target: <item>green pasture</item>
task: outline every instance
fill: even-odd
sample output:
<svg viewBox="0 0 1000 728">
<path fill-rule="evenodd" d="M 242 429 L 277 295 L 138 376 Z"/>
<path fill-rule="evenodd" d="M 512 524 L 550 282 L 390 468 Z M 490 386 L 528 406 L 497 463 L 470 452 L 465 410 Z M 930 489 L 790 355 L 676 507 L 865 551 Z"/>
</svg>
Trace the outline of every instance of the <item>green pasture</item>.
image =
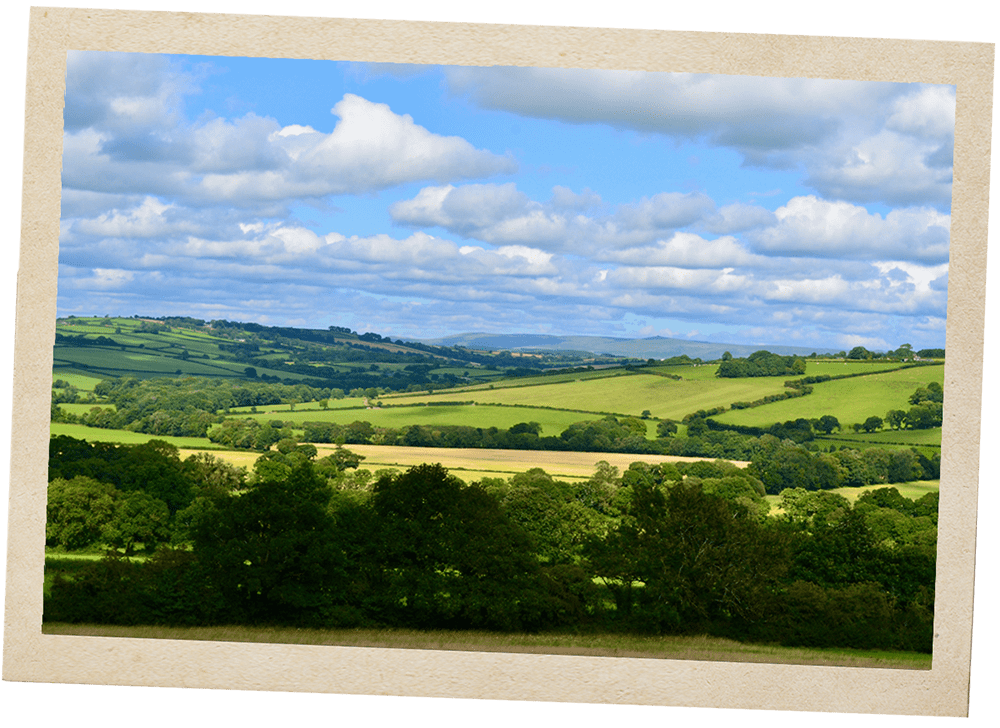
<svg viewBox="0 0 1000 728">
<path fill-rule="evenodd" d="M 179 448 L 200 449 L 217 449 L 217 446 L 206 438 L 160 436 L 121 430 L 117 430 L 88 427 L 83 425 L 62 423 L 50 423 L 50 434 L 54 436 L 63 435 L 92 442 L 102 442 L 126 444 L 134 445 L 144 443 L 154 439 L 165 441 L 174 445 Z"/>
<path fill-rule="evenodd" d="M 730 379 L 686 379 L 679 381 L 652 374 L 628 374 L 619 372 L 612 376 L 558 382 L 534 386 L 467 390 L 460 392 L 449 391 L 436 394 L 399 395 L 385 401 L 389 403 L 473 400 L 481 404 L 548 406 L 597 413 L 603 412 L 639 416 L 648 409 L 654 418 L 680 419 L 689 413 L 718 406 L 728 406 L 732 401 L 751 400 L 785 391 L 782 378 Z"/>
<path fill-rule="evenodd" d="M 895 488 L 904 497 L 914 501 L 931 492 L 939 491 L 939 480 L 929 480 L 927 481 L 916 481 L 904 483 L 882 484 L 877 484 L 855 487 L 844 487 L 830 490 L 829 492 L 837 494 L 845 498 L 853 504 L 859 496 L 866 492 L 888 487 Z M 782 499 L 781 494 L 775 495 L 766 495 L 765 499 L 771 506 L 770 515 L 775 516 L 782 514 L 780 506 Z"/>
<path fill-rule="evenodd" d="M 917 500 L 928 493 L 939 491 L 940 480 L 930 480 L 926 481 L 916 481 L 904 483 L 884 484 L 875 484 L 857 487 L 847 487 L 835 489 L 831 491 L 844 497 L 853 503 L 865 492 L 888 487 L 896 488 L 902 496 L 911 500 Z"/>
<path fill-rule="evenodd" d="M 896 369 L 904 365 L 900 362 L 844 360 L 824 360 L 818 361 L 806 360 L 806 371 L 805 376 L 818 376 L 823 375 L 838 376 L 846 374 L 871 373 L 876 373 L 888 370 Z"/>
<path fill-rule="evenodd" d="M 175 353 L 165 353 L 169 346 L 157 350 L 151 347 L 140 349 L 136 348 L 78 347 L 57 345 L 54 349 L 55 370 L 66 368 L 77 370 L 98 370 L 95 374 L 100 377 L 133 376 L 141 377 L 160 376 L 173 376 L 179 370 L 182 376 L 241 377 L 247 365 L 236 362 L 208 360 L 193 356 L 187 360 L 179 358 L 181 350 L 177 349 Z M 282 379 L 305 379 L 307 375 L 256 367 L 257 375 L 277 376 Z"/>
<path fill-rule="evenodd" d="M 65 381 L 79 390 L 84 391 L 93 391 L 94 386 L 101 381 L 102 378 L 78 373 L 74 372 L 64 371 L 58 368 L 54 368 L 53 375 L 53 381 L 60 379 Z"/>
<path fill-rule="evenodd" d="M 617 368 L 601 370 L 582 370 L 562 373 L 504 379 L 498 381 L 472 384 L 462 387 L 449 389 L 448 392 L 476 392 L 484 390 L 525 388 L 562 383 L 606 378 L 623 375 L 623 371 Z M 479 379 L 503 377 L 502 373 L 489 370 L 471 368 L 467 368 L 471 376 Z M 410 397 L 414 395 L 395 393 L 384 396 L 389 397 Z M 466 369 L 451 368 L 447 370 L 459 375 Z M 445 371 L 444 368 L 433 372 Z"/>
<path fill-rule="evenodd" d="M 453 425 L 481 428 L 495 427 L 507 430 L 515 424 L 534 421 L 542 425 L 542 434 L 556 436 L 572 424 L 583 420 L 600 418 L 580 413 L 527 407 L 502 407 L 478 405 L 389 407 L 368 409 L 356 409 L 332 408 L 326 411 L 315 409 L 303 410 L 301 405 L 296 405 L 295 411 L 288 411 L 287 406 L 280 410 L 276 407 L 268 407 L 268 411 L 255 414 L 241 415 L 264 422 L 274 419 L 280 414 L 280 419 L 300 425 L 306 421 L 331 422 L 339 424 L 349 424 L 355 421 L 367 421 L 375 427 L 402 428 L 414 425 L 440 426 Z"/>
<path fill-rule="evenodd" d="M 256 407 L 258 413 L 251 413 L 252 407 L 237 407 L 231 408 L 230 412 L 234 414 L 245 414 L 250 415 L 255 414 L 278 413 L 284 415 L 310 411 L 314 415 L 324 413 L 317 400 L 312 402 L 297 403 L 293 406 L 289 404 L 276 404 L 260 405 Z M 328 399 L 328 410 L 338 410 L 343 409 L 364 410 L 366 407 L 364 398 L 354 397 L 346 397 L 339 399 Z M 311 416 L 306 418 L 319 421 L 321 417 Z"/>
<path fill-rule="evenodd" d="M 942 428 L 937 428 L 919 430 L 895 430 L 887 429 L 870 433 L 856 433 L 852 432 L 836 433 L 816 439 L 817 443 L 844 445 L 853 448 L 858 449 L 888 445 L 940 448 L 942 439 Z"/>
<path fill-rule="evenodd" d="M 799 418 L 814 419 L 828 414 L 836 417 L 844 428 L 873 416 L 884 417 L 890 409 L 909 410 L 908 398 L 916 389 L 933 381 L 943 384 L 943 367 L 933 366 L 878 373 L 867 376 L 812 384 L 813 392 L 809 395 L 742 410 L 733 410 L 714 417 L 721 423 L 761 427 Z M 752 400 L 753 396 L 739 399 Z"/>
<path fill-rule="evenodd" d="M 64 412 L 79 416 L 87 413 L 95 407 L 99 407 L 103 409 L 114 411 L 116 410 L 116 405 L 109 403 L 63 403 L 58 405 Z"/>
</svg>

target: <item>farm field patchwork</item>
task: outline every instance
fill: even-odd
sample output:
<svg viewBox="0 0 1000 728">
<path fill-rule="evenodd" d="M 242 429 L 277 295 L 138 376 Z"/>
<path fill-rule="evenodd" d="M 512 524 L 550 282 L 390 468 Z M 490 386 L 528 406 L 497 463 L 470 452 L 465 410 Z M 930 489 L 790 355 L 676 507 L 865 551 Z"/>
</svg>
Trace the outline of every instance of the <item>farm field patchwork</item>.
<svg viewBox="0 0 1000 728">
<path fill-rule="evenodd" d="M 473 400 L 480 404 L 541 405 L 598 413 L 605 412 L 637 416 L 648 409 L 655 418 L 680 419 L 689 413 L 718 406 L 726 406 L 735 401 L 750 400 L 785 391 L 782 378 L 752 379 L 737 379 L 675 380 L 652 374 L 621 374 L 616 376 L 525 387 L 500 388 L 436 394 L 403 395 L 391 398 L 392 403 Z"/>
<path fill-rule="evenodd" d="M 767 427 L 775 423 L 799 418 L 814 419 L 828 414 L 837 417 L 843 428 L 862 421 L 873 415 L 884 418 L 889 409 L 909 409 L 908 397 L 918 388 L 933 382 L 943 383 L 943 366 L 929 366 L 874 374 L 867 376 L 818 383 L 813 385 L 813 392 L 808 395 L 747 409 L 730 411 L 713 418 L 722 423 L 761 427 Z"/>
</svg>

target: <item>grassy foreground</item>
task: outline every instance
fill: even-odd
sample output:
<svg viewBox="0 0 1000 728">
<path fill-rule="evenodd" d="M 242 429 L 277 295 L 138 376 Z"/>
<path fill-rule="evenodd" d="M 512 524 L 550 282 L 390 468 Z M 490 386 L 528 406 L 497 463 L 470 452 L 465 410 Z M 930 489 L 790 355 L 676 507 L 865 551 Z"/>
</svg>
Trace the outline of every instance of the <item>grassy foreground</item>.
<svg viewBox="0 0 1000 728">
<path fill-rule="evenodd" d="M 603 633 L 585 634 L 545 633 L 541 634 L 361 629 L 322 630 L 287 628 L 260 628 L 240 626 L 194 627 L 75 625 L 60 623 L 44 623 L 41 631 L 48 635 L 64 635 L 339 646 L 412 649 L 624 657 L 856 667 L 876 667 L 898 669 L 931 669 L 931 656 L 916 653 L 837 649 L 792 648 L 740 643 L 732 640 L 705 636 L 643 636 Z"/>
</svg>

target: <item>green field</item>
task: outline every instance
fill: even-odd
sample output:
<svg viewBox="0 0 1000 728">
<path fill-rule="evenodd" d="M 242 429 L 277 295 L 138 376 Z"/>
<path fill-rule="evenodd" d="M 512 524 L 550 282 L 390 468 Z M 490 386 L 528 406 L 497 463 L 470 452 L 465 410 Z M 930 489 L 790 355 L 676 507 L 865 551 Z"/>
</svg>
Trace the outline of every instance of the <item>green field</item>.
<svg viewBox="0 0 1000 728">
<path fill-rule="evenodd" d="M 50 434 L 54 436 L 63 435 L 92 442 L 105 442 L 127 444 L 140 444 L 155 439 L 162 440 L 174 445 L 179 448 L 204 449 L 217 449 L 217 446 L 206 438 L 159 436 L 129 431 L 87 427 L 83 425 L 60 423 L 50 423 Z"/>
<path fill-rule="evenodd" d="M 937 428 L 918 430 L 893 430 L 889 429 L 868 433 L 854 433 L 834 434 L 817 438 L 816 443 L 830 445 L 828 444 L 845 445 L 854 449 L 860 449 L 888 445 L 897 445 L 918 447 L 941 448 L 942 428 Z"/>
<path fill-rule="evenodd" d="M 283 404 L 276 404 L 264 405 L 256 407 L 259 413 L 263 410 L 268 413 L 280 413 L 284 416 L 290 413 L 295 414 L 302 412 L 313 412 L 307 419 L 322 419 L 315 416 L 324 412 L 317 400 L 312 402 L 296 403 L 295 405 Z M 346 397 L 339 399 L 328 399 L 328 410 L 366 409 L 365 399 L 358 397 Z M 230 409 L 230 413 L 252 415 L 252 407 L 235 407 Z"/>
<path fill-rule="evenodd" d="M 829 360 L 811 361 L 807 360 L 805 376 L 818 376 L 822 375 L 839 376 L 846 374 L 873 373 L 896 369 L 903 365 L 899 362 L 843 360 Z"/>
<path fill-rule="evenodd" d="M 749 379 L 686 379 L 679 381 L 652 374 L 630 374 L 620 373 L 616 375 L 527 386 L 469 390 L 436 394 L 401 395 L 383 399 L 388 403 L 473 400 L 480 404 L 541 405 L 597 413 L 610 413 L 639 416 L 647 409 L 654 418 L 680 419 L 689 413 L 718 406 L 727 406 L 734 401 L 746 400 L 783 392 L 783 378 Z"/>
<path fill-rule="evenodd" d="M 933 381 L 943 384 L 943 367 L 932 366 L 914 368 L 814 384 L 812 394 L 748 409 L 730 411 L 713 418 L 722 423 L 750 426 L 766 427 L 775 423 L 799 418 L 814 419 L 828 414 L 837 417 L 843 428 L 874 415 L 884 418 L 889 409 L 909 410 L 908 398 L 916 389 Z"/>
<path fill-rule="evenodd" d="M 66 382 L 81 391 L 93 391 L 95 385 L 99 383 L 102 378 L 90 375 L 54 370 L 53 381 L 60 379 Z"/>
<path fill-rule="evenodd" d="M 889 487 L 894 488 L 904 497 L 915 501 L 928 493 L 940 491 L 940 480 L 929 480 L 927 481 L 916 481 L 905 483 L 877 484 L 855 487 L 846 487 L 838 488 L 827 491 L 844 497 L 853 504 L 862 493 Z M 781 512 L 780 505 L 783 497 L 779 495 L 766 495 L 765 499 L 771 504 L 770 516 L 779 515 Z"/>
<path fill-rule="evenodd" d="M 114 404 L 106 403 L 63 403 L 58 406 L 67 413 L 79 416 L 85 414 L 95 407 L 99 407 L 103 409 L 114 411 L 116 408 Z"/>
<path fill-rule="evenodd" d="M 280 415 L 280 419 L 298 424 L 311 421 L 347 424 L 356 421 L 366 421 L 377 427 L 402 428 L 414 425 L 457 425 L 481 428 L 495 427 L 507 430 L 515 424 L 534 421 L 542 425 L 542 436 L 557 436 L 570 425 L 581 420 L 599 419 L 599 415 L 588 415 L 576 412 L 526 407 L 506 407 L 481 405 L 429 406 L 397 406 L 381 408 L 332 408 L 326 411 L 296 405 L 294 412 L 287 408 L 269 407 L 267 412 L 240 415 L 265 422 Z"/>
<path fill-rule="evenodd" d="M 929 480 L 927 481 L 917 481 L 905 483 L 883 484 L 878 484 L 856 487 L 849 487 L 834 489 L 830 492 L 836 493 L 843 496 L 853 503 L 859 496 L 865 492 L 887 487 L 896 488 L 902 496 L 912 500 L 917 500 L 928 493 L 940 491 L 940 480 Z"/>
<path fill-rule="evenodd" d="M 140 377 L 175 375 L 178 371 L 185 376 L 241 377 L 247 365 L 235 361 L 219 347 L 219 343 L 227 341 L 205 331 L 173 326 L 170 332 L 148 333 L 137 330 L 144 322 L 134 319 L 112 318 L 58 320 L 57 333 L 72 336 L 84 334 L 111 338 L 118 346 L 78 346 L 59 343 L 54 348 L 54 369 L 56 378 L 67 379 L 67 374 L 89 372 L 100 378 L 130 375 Z M 303 379 L 304 375 L 258 367 L 258 375 L 278 376 L 282 378 Z M 287 352 L 280 355 L 287 360 Z"/>
</svg>

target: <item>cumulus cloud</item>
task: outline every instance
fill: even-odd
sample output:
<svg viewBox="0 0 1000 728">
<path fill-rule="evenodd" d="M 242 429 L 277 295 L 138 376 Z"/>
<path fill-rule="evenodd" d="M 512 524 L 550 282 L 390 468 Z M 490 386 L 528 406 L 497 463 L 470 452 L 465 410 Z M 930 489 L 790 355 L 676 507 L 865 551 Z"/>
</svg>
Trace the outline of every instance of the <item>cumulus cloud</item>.
<svg viewBox="0 0 1000 728">
<path fill-rule="evenodd" d="M 136 145 L 110 145 L 106 137 L 88 129 L 68 138 L 68 153 L 64 155 L 64 185 L 116 192 L 146 186 L 154 193 L 192 201 L 210 201 L 243 206 L 261 201 L 279 201 L 372 191 L 418 180 L 448 181 L 515 171 L 517 163 L 511 158 L 476 149 L 462 138 L 439 136 L 416 124 L 409 115 L 397 115 L 388 107 L 348 93 L 331 111 L 341 120 L 329 135 L 304 127 L 280 129 L 276 121 L 249 115 L 232 123 L 216 119 L 191 129 L 178 129 L 181 138 L 171 141 L 171 149 L 153 156 L 135 152 Z"/>
<path fill-rule="evenodd" d="M 950 207 L 950 154 L 954 133 L 955 87 L 813 79 L 764 78 L 605 70 L 460 67 L 445 70 L 450 89 L 482 109 L 500 109 L 527 116 L 579 124 L 600 123 L 617 128 L 705 142 L 739 151 L 747 164 L 784 169 L 804 168 L 807 183 L 823 194 L 858 203 L 931 204 L 944 208 Z"/>
<path fill-rule="evenodd" d="M 878 213 L 870 213 L 863 207 L 844 202 L 831 202 L 811 195 L 794 198 L 774 212 L 777 225 L 746 235 L 756 252 L 792 256 L 853 258 L 865 260 L 894 259 L 941 263 L 949 258 L 950 216 L 929 208 L 909 208 L 892 210 L 884 218 Z"/>
<path fill-rule="evenodd" d="M 714 214 L 706 216 L 700 223 L 700 227 L 708 232 L 722 235 L 741 232 L 774 224 L 776 220 L 774 213 L 759 205 L 751 205 L 737 202 L 719 208 Z"/>
<path fill-rule="evenodd" d="M 590 190 L 578 195 L 565 188 L 554 187 L 552 199 L 546 204 L 532 200 L 512 183 L 502 185 L 482 184 L 422 188 L 414 198 L 393 203 L 388 210 L 394 222 L 412 226 L 438 226 L 449 232 L 495 244 L 524 244 L 589 255 L 603 248 L 615 249 L 648 242 L 666 232 L 691 225 L 715 209 L 711 199 L 702 193 L 662 192 L 635 202 L 619 205 L 612 214 L 594 217 L 574 212 L 574 208 L 596 206 L 600 198 Z"/>
<path fill-rule="evenodd" d="M 598 258 L 631 265 L 670 266 L 685 268 L 719 268 L 761 265 L 765 259 L 752 254 L 733 237 L 729 236 L 708 240 L 690 232 L 677 232 L 670 239 L 658 241 L 655 245 L 612 252 Z"/>
<path fill-rule="evenodd" d="M 517 162 L 510 156 L 476 148 L 463 138 L 436 134 L 420 125 L 408 114 L 396 114 L 389 106 L 347 93 L 330 110 L 340 120 L 328 135 L 303 125 L 280 126 L 276 120 L 251 113 L 237 119 L 201 118 L 194 122 L 184 120 L 183 98 L 197 89 L 198 78 L 180 71 L 164 57 L 135 54 L 71 53 L 68 61 L 63 166 L 64 189 L 117 194 L 148 194 L 196 205 L 218 203 L 257 208 L 271 214 L 296 200 L 375 191 L 415 181 L 447 182 L 517 171 Z"/>
</svg>

